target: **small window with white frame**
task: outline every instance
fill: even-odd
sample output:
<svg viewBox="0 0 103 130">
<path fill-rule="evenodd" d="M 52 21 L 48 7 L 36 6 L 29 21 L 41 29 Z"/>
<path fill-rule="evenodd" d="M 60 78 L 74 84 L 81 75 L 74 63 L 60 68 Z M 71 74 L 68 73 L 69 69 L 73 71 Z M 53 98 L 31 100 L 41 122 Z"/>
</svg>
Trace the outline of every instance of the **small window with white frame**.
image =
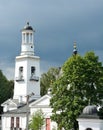
<svg viewBox="0 0 103 130">
<path fill-rule="evenodd" d="M 85 129 L 88 130 L 92 130 L 94 129 L 88 128 Z"/>
<path fill-rule="evenodd" d="M 23 76 L 23 67 L 21 67 L 23 66 L 19 67 L 19 76 L 22 80 Z"/>
</svg>

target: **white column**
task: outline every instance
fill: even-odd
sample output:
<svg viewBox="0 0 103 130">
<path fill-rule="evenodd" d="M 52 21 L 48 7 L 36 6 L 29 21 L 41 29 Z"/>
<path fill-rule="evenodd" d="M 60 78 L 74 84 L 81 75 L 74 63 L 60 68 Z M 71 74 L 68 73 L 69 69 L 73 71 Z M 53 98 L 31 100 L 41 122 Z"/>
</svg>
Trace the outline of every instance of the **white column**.
<svg viewBox="0 0 103 130">
<path fill-rule="evenodd" d="M 33 34 L 31 34 L 31 41 L 33 45 Z"/>
<path fill-rule="evenodd" d="M 26 33 L 24 33 L 24 38 L 26 44 Z"/>
<path fill-rule="evenodd" d="M 29 44 L 30 43 L 29 34 L 28 32 L 27 34 L 27 43 Z"/>
</svg>

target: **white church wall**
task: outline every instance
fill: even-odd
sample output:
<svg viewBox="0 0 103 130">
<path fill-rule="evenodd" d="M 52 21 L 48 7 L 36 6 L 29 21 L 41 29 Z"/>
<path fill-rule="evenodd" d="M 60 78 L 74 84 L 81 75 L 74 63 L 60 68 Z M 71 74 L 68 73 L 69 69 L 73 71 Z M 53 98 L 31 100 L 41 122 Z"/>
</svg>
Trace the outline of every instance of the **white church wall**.
<svg viewBox="0 0 103 130">
<path fill-rule="evenodd" d="M 2 117 L 2 130 L 10 130 L 11 126 L 11 117 Z M 19 117 L 18 115 L 19 119 L 19 124 L 20 126 L 18 127 L 23 129 L 21 130 L 25 130 L 26 126 L 26 117 L 25 116 L 21 117 L 23 116 Z M 14 117 L 14 126 L 16 129 L 16 117 Z"/>
<path fill-rule="evenodd" d="M 25 129 L 26 125 L 26 117 L 20 117 L 20 128 Z"/>
<path fill-rule="evenodd" d="M 15 71 L 15 78 L 18 77 L 19 77 L 19 67 L 22 66 L 25 68 L 22 68 L 26 70 L 23 70 L 23 75 L 26 79 L 27 69 L 27 61 L 21 57 L 24 57 L 22 56 L 17 56 L 16 58 Z"/>
<path fill-rule="evenodd" d="M 39 57 L 33 58 L 35 57 L 28 59 L 27 67 L 28 65 L 27 74 L 28 74 L 27 77 L 29 83 L 29 87 L 27 87 L 27 92 L 29 92 L 29 94 L 33 92 L 35 95 L 34 96 L 38 98 L 39 96 L 40 98 L 40 68 Z M 31 76 L 31 67 L 34 66 L 35 68 L 35 72 L 34 76 L 38 78 L 39 80 L 38 81 L 30 80 Z"/>
<path fill-rule="evenodd" d="M 36 94 L 33 96 L 39 98 L 40 96 L 40 64 L 39 62 L 40 58 L 36 56 L 30 56 L 24 55 L 26 56 L 20 56 L 16 57 L 15 73 L 15 78 L 19 78 L 19 69 L 22 65 L 23 69 L 23 80 L 25 81 L 15 81 L 14 94 L 14 98 L 17 99 L 19 95 L 25 96 L 33 92 L 34 93 Z M 33 75 L 39 79 L 38 81 L 30 80 L 31 76 L 31 67 L 34 66 L 36 70 L 35 71 L 35 75 Z"/>
<path fill-rule="evenodd" d="M 52 110 L 51 112 L 51 108 L 43 108 L 37 107 L 39 108 L 31 108 L 30 112 L 32 116 L 36 111 L 41 109 L 43 113 L 45 116 L 46 117 L 50 118 Z"/>
<path fill-rule="evenodd" d="M 10 130 L 10 117 L 2 117 L 2 130 Z"/>
<path fill-rule="evenodd" d="M 21 61 L 21 59 L 17 60 L 17 62 L 16 62 L 16 66 L 15 66 L 15 80 L 16 80 L 17 77 L 19 80 L 20 76 L 19 76 L 19 68 L 21 66 L 23 67 L 23 79 L 24 79 L 24 81 L 20 81 L 18 82 L 18 81 L 15 81 L 15 84 L 14 85 L 16 86 L 14 87 L 14 97 L 13 97 L 14 99 L 19 99 L 20 94 L 23 98 L 26 95 L 26 88 L 27 88 L 27 85 L 25 81 L 26 81 L 26 73 L 27 73 L 26 67 L 25 69 L 26 65 L 27 65 L 27 61 Z M 25 66 L 25 67 L 24 67 Z"/>
<path fill-rule="evenodd" d="M 38 104 L 32 107 L 32 108 L 35 107 L 45 106 L 46 108 L 48 106 L 49 109 L 50 99 L 51 98 L 46 98 L 42 100 L 39 101 L 41 102 L 36 103 Z"/>
<path fill-rule="evenodd" d="M 79 119 L 78 122 L 79 120 L 78 124 L 79 122 L 79 130 L 86 130 L 86 128 L 90 128 L 94 130 L 103 130 L 103 120 L 97 119 Z"/>
<path fill-rule="evenodd" d="M 40 110 L 41 108 L 42 112 L 43 112 L 45 119 L 45 122 L 47 118 L 50 119 L 50 128 L 51 128 L 51 130 L 54 128 L 57 129 L 57 123 L 51 120 L 50 118 L 52 114 L 52 109 L 51 108 L 44 108 L 42 106 L 41 107 L 39 105 L 38 108 L 32 108 L 30 110 L 31 115 L 33 115 L 37 110 Z M 43 130 L 45 130 L 46 127 L 46 124 L 44 125 L 45 127 L 43 127 Z M 46 122 L 45 123 L 46 123 Z"/>
</svg>

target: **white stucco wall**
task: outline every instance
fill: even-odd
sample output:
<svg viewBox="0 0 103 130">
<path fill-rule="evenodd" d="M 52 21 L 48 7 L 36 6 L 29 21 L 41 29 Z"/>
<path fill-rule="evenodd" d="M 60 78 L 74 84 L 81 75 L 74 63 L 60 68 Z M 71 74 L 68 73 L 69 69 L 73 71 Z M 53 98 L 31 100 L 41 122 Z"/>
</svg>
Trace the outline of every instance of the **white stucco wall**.
<svg viewBox="0 0 103 130">
<path fill-rule="evenodd" d="M 50 119 L 50 129 L 51 130 L 54 128 L 56 129 L 54 130 L 57 130 L 57 123 L 51 120 L 50 117 L 51 119 L 52 112 L 52 108 L 49 106 L 51 97 L 49 95 L 45 95 L 33 103 L 30 104 L 30 116 L 32 116 L 36 111 L 41 109 L 44 115 L 45 119 L 45 124 L 46 122 L 46 119 Z M 43 128 L 41 129 L 44 130 L 46 129 L 46 123 Z"/>
<path fill-rule="evenodd" d="M 97 119 L 78 119 L 79 123 L 78 121 L 79 125 L 79 130 L 86 130 L 86 128 L 91 128 L 93 130 L 103 130 L 103 120 Z"/>
<path fill-rule="evenodd" d="M 36 111 L 41 109 L 44 115 L 46 121 L 46 118 L 50 118 L 50 117 L 52 114 L 52 109 L 50 108 L 44 108 L 40 107 L 42 108 L 31 108 L 31 117 Z M 50 125 L 51 130 L 54 128 L 57 130 L 57 123 L 51 120 Z M 46 128 L 46 123 L 42 129 L 43 130 L 47 129 Z"/>
<path fill-rule="evenodd" d="M 33 92 L 34 93 L 35 93 L 34 97 L 31 97 L 37 99 L 41 96 L 40 95 L 40 58 L 36 56 L 19 56 L 16 58 L 15 71 L 15 78 L 16 80 L 16 77 L 19 77 L 19 69 L 22 65 L 23 69 L 23 77 L 24 81 L 17 81 L 15 80 L 14 84 L 14 97 L 12 98 L 17 99 L 18 99 L 20 95 L 21 97 L 22 95 L 23 100 L 26 101 L 26 97 L 25 96 Z M 38 77 L 39 77 L 39 80 L 37 81 L 32 81 L 30 80 L 31 74 L 31 68 L 33 66 L 36 68 L 35 72 L 35 76 Z"/>
<path fill-rule="evenodd" d="M 2 117 L 2 130 L 10 130 L 11 124 L 11 117 Z M 19 123 L 20 127 L 21 128 L 23 129 L 21 130 L 25 130 L 26 126 L 26 117 L 21 117 L 17 116 L 21 119 L 19 119 L 20 121 L 20 125 Z M 16 117 L 14 117 L 14 127 L 16 127 Z"/>
</svg>

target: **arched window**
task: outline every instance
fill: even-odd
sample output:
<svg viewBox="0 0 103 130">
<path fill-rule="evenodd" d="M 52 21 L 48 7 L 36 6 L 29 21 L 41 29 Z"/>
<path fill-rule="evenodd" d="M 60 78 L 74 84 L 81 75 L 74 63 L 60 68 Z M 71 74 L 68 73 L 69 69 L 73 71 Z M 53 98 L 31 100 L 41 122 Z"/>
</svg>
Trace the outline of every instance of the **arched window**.
<svg viewBox="0 0 103 130">
<path fill-rule="evenodd" d="M 39 81 L 39 78 L 40 77 L 36 76 L 36 67 L 35 66 L 31 66 L 31 73 L 30 80 L 33 81 Z"/>
<path fill-rule="evenodd" d="M 16 117 L 16 128 L 19 128 L 19 117 Z"/>
<path fill-rule="evenodd" d="M 14 128 L 14 117 L 11 117 L 11 128 Z"/>
<path fill-rule="evenodd" d="M 23 76 L 23 69 L 22 65 L 19 69 L 19 76 L 22 80 Z"/>
<path fill-rule="evenodd" d="M 34 76 L 35 74 L 35 67 L 33 65 L 31 68 L 31 76 Z"/>
<path fill-rule="evenodd" d="M 94 129 L 88 128 L 85 129 L 88 130 L 92 130 Z"/>
</svg>

